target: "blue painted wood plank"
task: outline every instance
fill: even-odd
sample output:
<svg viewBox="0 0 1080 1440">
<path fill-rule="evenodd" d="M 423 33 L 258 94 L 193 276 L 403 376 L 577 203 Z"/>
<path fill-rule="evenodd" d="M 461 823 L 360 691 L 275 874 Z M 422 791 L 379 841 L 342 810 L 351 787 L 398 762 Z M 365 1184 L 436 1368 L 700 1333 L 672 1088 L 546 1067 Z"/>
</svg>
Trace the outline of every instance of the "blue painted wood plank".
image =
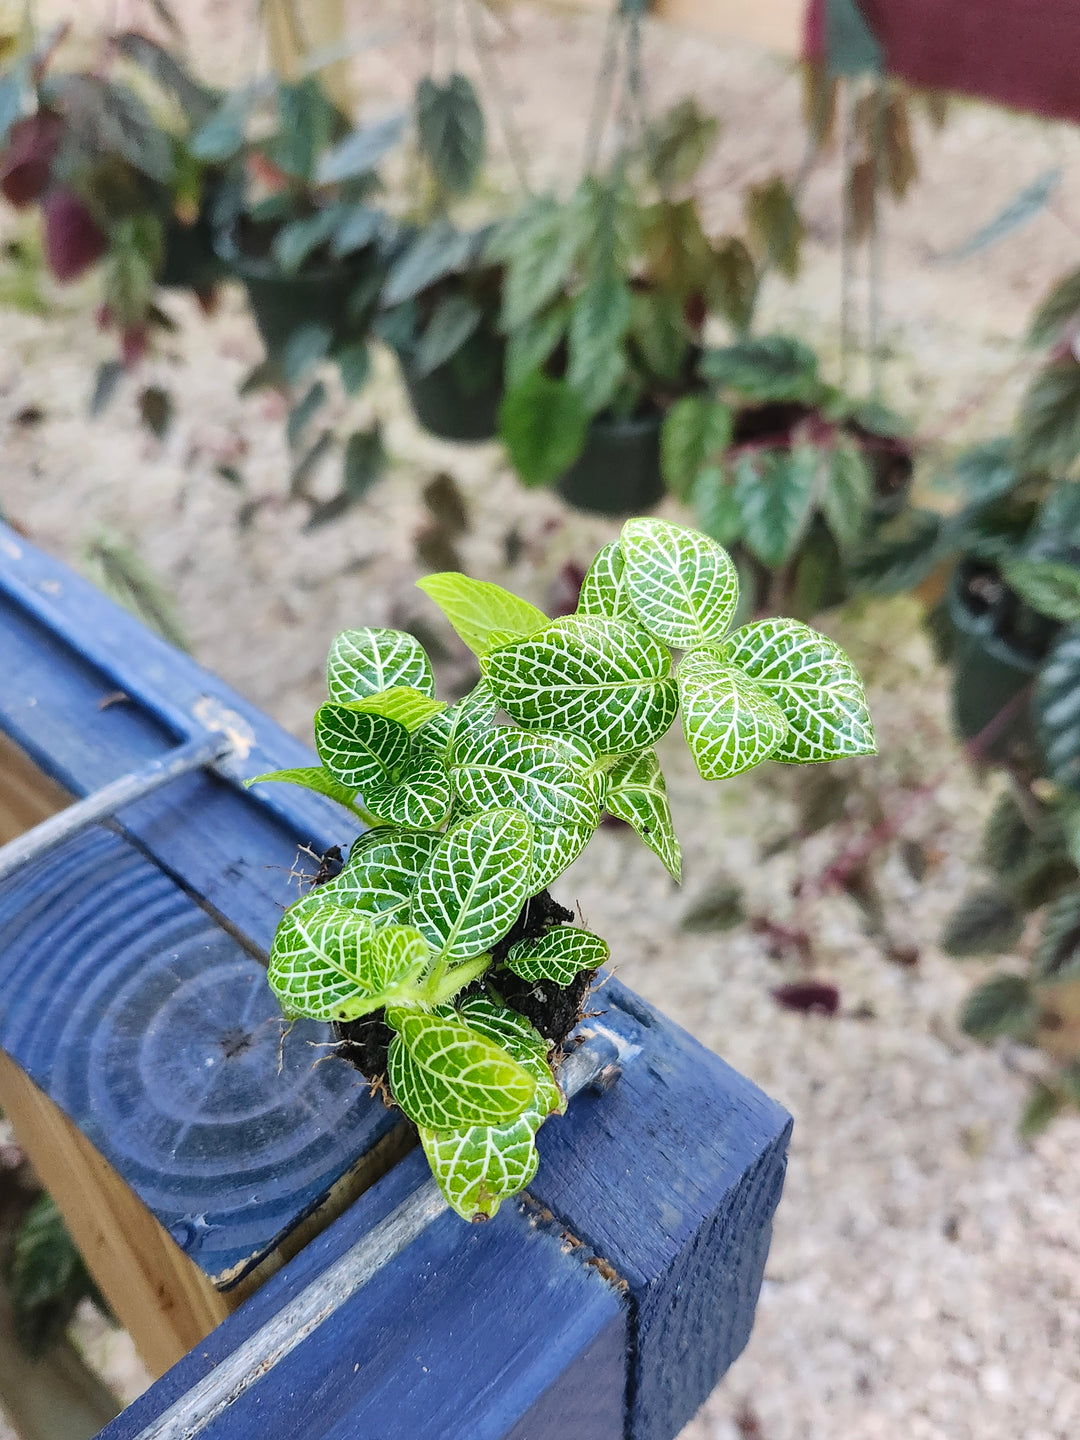
<svg viewBox="0 0 1080 1440">
<path fill-rule="evenodd" d="M 595 995 L 593 1008 L 606 1007 L 624 1029 L 629 1016 L 639 1021 L 642 1053 L 607 1094 L 582 1094 L 564 1117 L 544 1125 L 539 1136 L 541 1166 L 529 1193 L 628 1281 L 632 1302 L 629 1434 L 635 1440 L 671 1440 L 700 1406 L 749 1338 L 771 1235 L 771 1222 L 783 1185 L 791 1117 L 760 1090 L 618 982 L 610 979 Z"/>
<path fill-rule="evenodd" d="M 121 838 L 96 826 L 0 884 L 0 1046 L 74 1120 L 197 1265 L 220 1287 L 234 1283 L 278 1245 L 296 1223 L 323 1201 L 334 1182 L 393 1127 L 394 1116 L 371 1099 L 359 1073 L 336 1058 L 316 1064 L 330 1027 L 301 1022 L 286 1033 L 262 966 L 154 865 Z"/>
<path fill-rule="evenodd" d="M 552 1232 L 511 1203 L 489 1224 L 471 1227 L 447 1212 L 316 1331 L 200 1433 L 205 1440 L 402 1440 L 564 1440 L 569 1433 L 595 1440 L 623 1440 L 627 1333 L 625 1299 Z M 412 1153 L 103 1432 L 100 1440 L 132 1440 L 147 1425 L 427 1178 L 423 1156 Z"/>
</svg>

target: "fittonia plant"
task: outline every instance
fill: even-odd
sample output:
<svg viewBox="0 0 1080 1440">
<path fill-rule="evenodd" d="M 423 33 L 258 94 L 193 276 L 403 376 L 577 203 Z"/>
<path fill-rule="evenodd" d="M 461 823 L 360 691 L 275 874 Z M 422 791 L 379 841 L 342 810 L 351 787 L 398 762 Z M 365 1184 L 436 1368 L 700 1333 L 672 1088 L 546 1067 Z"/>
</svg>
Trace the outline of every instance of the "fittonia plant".
<svg viewBox="0 0 1080 1440">
<path fill-rule="evenodd" d="M 414 637 L 386 629 L 346 630 L 331 646 L 327 700 L 314 717 L 321 767 L 260 777 L 304 784 L 338 800 L 368 822 L 340 874 L 294 903 L 281 919 L 270 958 L 269 980 L 287 1015 L 336 1022 L 339 1034 L 384 1037 L 368 1070 L 417 1128 L 434 1173 L 452 1207 L 467 1219 L 486 1219 L 531 1180 L 538 1162 L 534 1136 L 545 1117 L 565 1106 L 548 1061 L 578 1015 L 589 977 L 609 954 L 600 937 L 551 919 L 567 917 L 543 892 L 585 848 L 605 810 L 629 823 L 678 880 L 680 851 L 654 746 L 681 711 L 684 736 L 704 780 L 731 777 L 769 758 L 792 764 L 873 753 L 874 737 L 859 676 L 839 646 L 794 619 L 764 619 L 727 633 L 738 595 L 736 572 L 725 550 L 701 534 L 654 519 L 634 519 L 597 556 L 584 582 L 576 615 L 555 620 L 497 586 L 448 572 L 419 582 L 480 661 L 481 682 L 452 707 L 436 699 L 432 665 Z M 540 1033 L 535 1001 L 571 995 L 570 1018 Z"/>
</svg>

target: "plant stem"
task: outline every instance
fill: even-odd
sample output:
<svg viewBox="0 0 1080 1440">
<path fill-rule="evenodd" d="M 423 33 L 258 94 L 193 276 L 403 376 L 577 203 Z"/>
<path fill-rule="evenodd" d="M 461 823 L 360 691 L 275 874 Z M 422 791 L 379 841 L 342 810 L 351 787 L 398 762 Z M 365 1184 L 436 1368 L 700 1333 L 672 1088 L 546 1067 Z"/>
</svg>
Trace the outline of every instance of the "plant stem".
<svg viewBox="0 0 1080 1440">
<path fill-rule="evenodd" d="M 490 967 L 491 957 L 487 952 L 447 971 L 446 961 L 439 961 L 421 992 L 424 1003 L 433 1006 L 446 1003 L 483 974 Z"/>
</svg>

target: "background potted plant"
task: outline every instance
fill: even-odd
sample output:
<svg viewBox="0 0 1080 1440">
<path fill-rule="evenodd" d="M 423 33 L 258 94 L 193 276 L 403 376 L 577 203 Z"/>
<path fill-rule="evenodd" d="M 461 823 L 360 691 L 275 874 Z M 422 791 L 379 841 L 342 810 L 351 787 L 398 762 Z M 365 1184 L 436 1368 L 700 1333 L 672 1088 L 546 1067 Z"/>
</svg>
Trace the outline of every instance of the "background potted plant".
<svg viewBox="0 0 1080 1440">
<path fill-rule="evenodd" d="M 581 1015 L 584 997 L 609 948 L 548 896 L 548 888 L 588 843 L 605 810 L 629 822 L 678 880 L 682 861 L 654 745 L 681 711 L 684 734 L 703 779 L 725 779 L 770 758 L 798 764 L 874 752 L 874 738 L 860 680 L 840 647 L 797 621 L 768 620 L 728 633 L 739 595 L 736 571 L 726 551 L 705 536 L 660 521 L 635 519 L 598 555 L 586 578 L 576 615 L 554 620 L 499 587 L 449 572 L 419 582 L 481 661 L 480 684 L 452 708 L 435 698 L 431 663 L 413 636 L 389 630 L 346 631 L 333 643 L 328 664 L 329 701 L 315 715 L 318 768 L 259 777 L 302 784 L 331 796 L 372 827 L 353 844 L 343 869 L 288 908 L 270 954 L 270 982 L 287 1013 L 334 1021 L 346 1056 L 419 1127 L 421 1141 L 449 1203 L 466 1219 L 484 1219 L 527 1184 L 537 1165 L 534 1136 L 544 1118 L 564 1105 L 550 1065 Z M 684 653 L 675 668 L 668 646 Z"/>
</svg>

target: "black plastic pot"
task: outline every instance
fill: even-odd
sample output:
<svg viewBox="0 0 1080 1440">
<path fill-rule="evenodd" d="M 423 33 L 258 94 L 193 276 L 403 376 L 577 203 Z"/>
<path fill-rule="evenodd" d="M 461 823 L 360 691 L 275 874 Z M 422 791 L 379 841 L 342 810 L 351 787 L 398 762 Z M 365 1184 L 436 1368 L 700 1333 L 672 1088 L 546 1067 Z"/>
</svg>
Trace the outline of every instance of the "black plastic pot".
<svg viewBox="0 0 1080 1440">
<path fill-rule="evenodd" d="M 431 434 L 442 439 L 458 442 L 478 442 L 493 439 L 497 432 L 499 409 L 503 396 L 504 341 L 492 330 L 483 326 L 446 362 L 427 374 L 419 374 L 411 357 L 405 353 L 399 356 L 404 383 L 417 420 Z"/>
<path fill-rule="evenodd" d="M 1036 747 L 1029 693 L 1025 695 L 1061 627 L 1059 623 L 1033 611 L 1004 581 L 995 566 L 968 556 L 959 562 L 952 576 L 945 603 L 955 638 L 951 650 L 953 663 L 952 718 L 959 737 L 965 741 L 978 740 L 978 759 L 1001 760 Z"/>
<path fill-rule="evenodd" d="M 597 418 L 591 422 L 584 449 L 579 457 L 556 483 L 555 488 L 566 502 L 583 511 L 613 516 L 637 515 L 655 505 L 664 493 L 660 456 L 661 414 L 654 412 L 632 419 Z"/>
</svg>

